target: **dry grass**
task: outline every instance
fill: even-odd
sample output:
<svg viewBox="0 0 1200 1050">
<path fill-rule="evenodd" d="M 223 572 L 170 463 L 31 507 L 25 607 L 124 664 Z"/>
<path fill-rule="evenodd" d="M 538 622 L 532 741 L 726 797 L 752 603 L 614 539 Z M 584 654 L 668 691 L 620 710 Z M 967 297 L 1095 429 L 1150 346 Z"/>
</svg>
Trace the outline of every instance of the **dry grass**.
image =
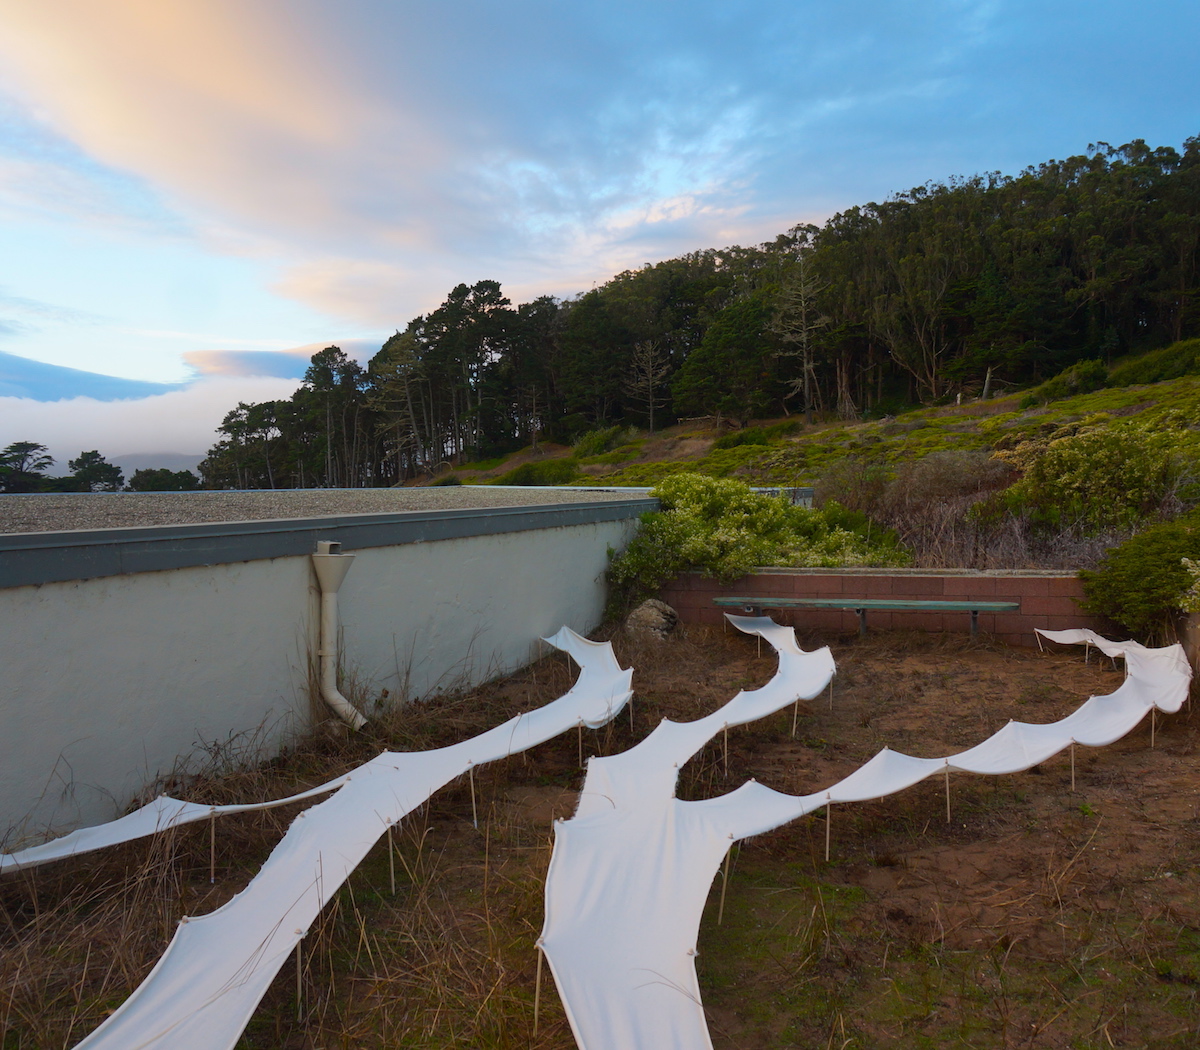
<svg viewBox="0 0 1200 1050">
<path fill-rule="evenodd" d="M 1193 1047 L 1200 1041 L 1200 826 L 1195 725 L 1186 713 L 1160 725 L 1155 750 L 1142 729 L 1112 748 L 1077 755 L 1077 791 L 1071 795 L 1066 757 L 1014 778 L 954 778 L 952 823 L 946 824 L 941 783 L 927 783 L 887 800 L 834 809 L 832 861 L 823 860 L 825 821 L 820 813 L 742 845 L 733 858 L 723 924 L 715 922 L 715 893 L 701 933 L 700 972 L 717 1047 Z M 391 852 L 385 838 L 325 910 L 295 965 L 283 968 L 240 1045 L 271 1048 L 456 1047 L 571 1048 L 574 1044 L 547 972 L 534 1036 L 535 951 L 553 816 L 569 815 L 581 780 L 576 733 L 475 771 L 480 828 L 474 829 L 467 780 L 454 783 L 406 821 Z M 247 884 L 294 814 L 270 811 L 222 819 L 218 826 L 217 883 L 209 885 L 208 828 L 202 826 L 0 879 L 0 1048 L 70 1047 L 124 999 L 157 960 L 181 915 L 207 912 Z M 846 774 L 886 743 L 914 753 L 938 754 L 974 744 L 1012 717 L 1048 722 L 1121 680 L 1106 664 L 924 635 L 880 635 L 835 647 L 839 669 L 832 712 L 825 697 L 803 707 L 795 740 L 788 711 L 731 732 L 728 764 L 719 738 L 683 769 L 680 795 L 701 798 L 731 789 L 751 776 L 783 791 L 809 791 Z M 454 697 L 410 705 L 354 741 L 319 740 L 265 767 L 187 785 L 188 797 L 221 802 L 270 798 L 325 779 L 387 748 L 420 749 L 455 742 L 563 693 L 573 675 L 564 657 L 551 657 L 512 677 Z M 633 731 L 626 717 L 582 739 L 587 754 L 618 752 L 646 734 L 660 718 L 693 719 L 771 676 L 774 661 L 741 636 L 693 628 L 685 639 L 637 648 L 617 638 L 622 661 L 637 667 Z"/>
</svg>

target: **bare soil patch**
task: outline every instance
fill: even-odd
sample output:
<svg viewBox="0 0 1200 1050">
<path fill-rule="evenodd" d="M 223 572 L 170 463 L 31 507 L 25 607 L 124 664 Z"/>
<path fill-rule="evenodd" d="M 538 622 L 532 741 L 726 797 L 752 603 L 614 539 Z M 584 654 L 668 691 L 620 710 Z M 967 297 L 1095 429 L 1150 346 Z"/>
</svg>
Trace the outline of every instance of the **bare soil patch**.
<svg viewBox="0 0 1200 1050">
<path fill-rule="evenodd" d="M 716 924 L 719 877 L 701 930 L 699 966 L 706 1009 L 717 1048 L 852 1047 L 1193 1047 L 1200 1044 L 1200 806 L 1196 725 L 1190 709 L 1158 722 L 1152 749 L 1148 723 L 1110 748 L 1076 751 L 1074 793 L 1067 754 L 1016 777 L 952 777 L 950 823 L 940 779 L 877 802 L 833 808 L 830 862 L 824 861 L 826 814 L 818 813 L 742 845 L 732 853 L 724 922 Z M 407 820 L 394 860 L 383 841 L 329 907 L 304 946 L 298 1001 L 296 968 L 285 966 L 247 1031 L 243 1047 L 574 1047 L 552 984 L 544 974 L 540 1022 L 534 1035 L 535 951 L 553 818 L 569 814 L 582 779 L 578 756 L 626 749 L 664 717 L 692 720 L 772 676 L 775 659 L 739 634 L 692 628 L 661 646 L 614 639 L 623 664 L 636 667 L 633 727 L 625 714 L 598 733 L 571 734 L 475 772 L 480 827 L 472 827 L 469 783 L 452 784 Z M 729 733 L 728 765 L 718 738 L 681 771 L 680 796 L 700 799 L 732 790 L 751 776 L 781 791 L 808 793 L 849 773 L 884 745 L 918 755 L 942 755 L 976 744 L 1010 719 L 1049 722 L 1122 682 L 1122 669 L 1080 652 L 1011 650 L 957 636 L 883 634 L 833 645 L 839 669 L 833 694 L 802 705 L 793 739 L 791 709 Z M 195 828 L 0 880 L 0 1042 L 2 1050 L 73 1045 L 121 1002 L 152 967 L 182 914 L 204 914 L 246 885 L 292 815 L 272 811 L 225 818 L 218 826 L 217 883 L 209 885 L 208 829 Z M 177 793 L 219 802 L 273 797 L 328 778 L 386 747 L 415 750 L 460 740 L 564 691 L 574 674 L 558 655 L 471 693 L 412 705 L 349 743 L 315 743 L 260 770 L 178 786 Z M 829 640 L 801 636 L 806 649 Z"/>
</svg>

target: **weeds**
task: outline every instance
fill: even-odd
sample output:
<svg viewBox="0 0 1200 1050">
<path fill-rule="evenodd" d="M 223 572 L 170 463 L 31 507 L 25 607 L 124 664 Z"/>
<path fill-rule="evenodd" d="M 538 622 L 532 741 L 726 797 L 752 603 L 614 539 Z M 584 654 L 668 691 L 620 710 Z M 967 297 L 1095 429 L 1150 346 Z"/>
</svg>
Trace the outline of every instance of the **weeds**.
<svg viewBox="0 0 1200 1050">
<path fill-rule="evenodd" d="M 831 863 L 824 862 L 825 820 L 816 814 L 740 845 L 731 856 L 723 922 L 716 925 L 722 879 L 717 878 L 701 929 L 699 972 L 714 1042 L 719 1048 L 1033 1047 L 1194 1046 L 1200 1038 L 1200 852 L 1195 845 L 1195 726 L 1186 714 L 1160 726 L 1156 750 L 1140 735 L 1076 761 L 1081 795 L 1070 795 L 1066 756 L 1045 763 L 1041 775 L 952 779 L 954 823 L 945 825 L 941 782 L 927 782 L 892 798 L 834 810 Z M 451 784 L 378 845 L 323 913 L 295 961 L 284 968 L 250 1023 L 240 1047 L 571 1048 L 574 1044 L 551 980 L 544 973 L 536 1038 L 533 1015 L 536 952 L 553 817 L 569 815 L 582 777 L 574 733 L 474 771 L 480 828 L 473 829 L 467 779 Z M 296 809 L 226 817 L 218 824 L 217 883 L 208 882 L 208 828 L 204 825 L 0 879 L 0 1048 L 11 1050 L 72 1046 L 122 1002 L 158 959 L 181 915 L 210 912 L 245 885 L 282 834 Z M 882 632 L 836 650 L 839 673 L 832 712 L 824 696 L 804 706 L 795 740 L 789 710 L 729 733 L 728 766 L 720 737 L 681 770 L 680 797 L 712 797 L 755 777 L 778 790 L 811 791 L 855 768 L 882 744 L 910 740 L 937 754 L 974 743 L 1035 702 L 1037 722 L 1059 717 L 1089 694 L 1112 691 L 1113 675 L 1078 658 L 1002 649 L 984 640 Z M 190 797 L 221 802 L 271 798 L 326 779 L 387 747 L 417 750 L 454 743 L 561 694 L 575 673 L 558 654 L 488 686 L 405 706 L 355 739 L 319 739 L 259 768 L 181 784 Z M 692 720 L 771 677 L 775 661 L 741 636 L 694 628 L 664 644 L 614 639 L 622 662 L 637 667 L 634 717 L 583 735 L 585 754 L 614 754 L 647 735 L 663 717 Z"/>
</svg>

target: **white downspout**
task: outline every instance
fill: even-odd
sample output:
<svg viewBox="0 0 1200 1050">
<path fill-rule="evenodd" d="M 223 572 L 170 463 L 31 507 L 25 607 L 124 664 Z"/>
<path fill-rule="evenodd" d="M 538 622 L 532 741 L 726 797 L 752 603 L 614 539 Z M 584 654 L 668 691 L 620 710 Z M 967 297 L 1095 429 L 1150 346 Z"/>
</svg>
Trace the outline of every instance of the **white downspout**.
<svg viewBox="0 0 1200 1050">
<path fill-rule="evenodd" d="M 368 721 L 340 692 L 337 687 L 338 591 L 353 562 L 354 554 L 340 554 L 341 543 L 333 541 L 318 541 L 316 553 L 311 556 L 321 591 L 321 609 L 319 649 L 321 694 L 324 700 L 342 720 L 354 730 L 360 729 Z"/>
</svg>

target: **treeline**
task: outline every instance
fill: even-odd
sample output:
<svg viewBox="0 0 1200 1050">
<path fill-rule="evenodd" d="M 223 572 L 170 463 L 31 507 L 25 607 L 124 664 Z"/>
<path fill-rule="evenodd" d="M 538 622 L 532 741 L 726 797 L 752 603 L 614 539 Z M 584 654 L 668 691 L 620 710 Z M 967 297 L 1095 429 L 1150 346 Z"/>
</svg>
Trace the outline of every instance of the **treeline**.
<svg viewBox="0 0 1200 1050">
<path fill-rule="evenodd" d="M 69 475 L 56 476 L 48 475 L 48 469 L 56 463 L 46 446 L 36 442 L 18 441 L 0 449 L 0 493 L 93 492 L 143 491 L 182 491 L 195 490 L 201 488 L 201 479 L 190 471 L 172 471 L 167 468 L 136 469 L 126 485 L 121 467 L 108 462 L 98 450 L 82 451 L 77 459 L 68 460 Z"/>
<path fill-rule="evenodd" d="M 546 439 L 570 442 L 588 430 L 622 421 L 652 428 L 683 418 L 710 416 L 738 421 L 778 414 L 878 416 L 909 405 L 1032 385 L 1079 361 L 1102 361 L 1200 334 L 1200 139 L 1191 138 L 1181 151 L 1134 142 L 1032 167 L 1012 178 L 995 173 L 924 186 L 834 215 L 823 227 L 797 226 L 764 245 L 701 251 L 619 274 L 600 287 L 564 302 L 547 296 L 514 307 L 494 280 L 456 287 L 441 306 L 397 331 L 364 368 L 333 346 L 314 356 L 300 388 L 287 400 L 236 406 L 219 428 L 221 438 L 200 468 L 208 487 L 370 486 L 391 484 L 437 469 L 443 462 L 487 457 Z"/>
</svg>

